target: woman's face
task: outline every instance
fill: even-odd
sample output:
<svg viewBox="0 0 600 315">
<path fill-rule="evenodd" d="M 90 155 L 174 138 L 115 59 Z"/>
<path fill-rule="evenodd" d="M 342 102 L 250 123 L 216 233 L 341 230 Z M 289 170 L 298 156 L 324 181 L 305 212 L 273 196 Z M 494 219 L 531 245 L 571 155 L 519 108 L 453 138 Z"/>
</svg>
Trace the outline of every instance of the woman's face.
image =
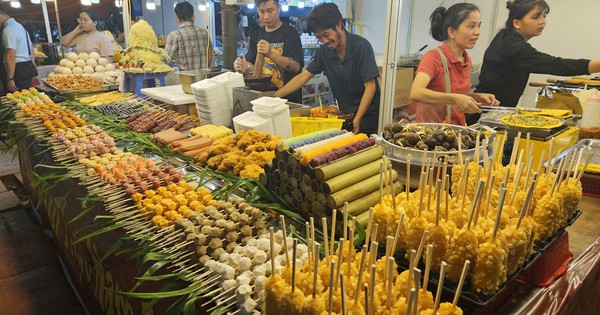
<svg viewBox="0 0 600 315">
<path fill-rule="evenodd" d="M 96 29 L 96 26 L 97 22 L 93 21 L 87 13 L 83 12 L 81 12 L 77 20 L 79 24 L 79 27 L 85 31 L 86 32 L 90 32 Z"/>
<path fill-rule="evenodd" d="M 468 17 L 459 25 L 458 29 L 449 28 L 449 38 L 453 40 L 456 44 L 458 46 L 464 49 L 471 49 L 475 47 L 476 42 L 480 36 L 481 16 L 478 11 L 471 11 Z"/>
<path fill-rule="evenodd" d="M 515 30 L 521 34 L 524 38 L 529 39 L 533 37 L 541 35 L 545 27 L 546 19 L 548 12 L 542 8 L 538 6 L 533 9 L 526 14 L 522 19 L 515 19 L 513 23 Z"/>
</svg>

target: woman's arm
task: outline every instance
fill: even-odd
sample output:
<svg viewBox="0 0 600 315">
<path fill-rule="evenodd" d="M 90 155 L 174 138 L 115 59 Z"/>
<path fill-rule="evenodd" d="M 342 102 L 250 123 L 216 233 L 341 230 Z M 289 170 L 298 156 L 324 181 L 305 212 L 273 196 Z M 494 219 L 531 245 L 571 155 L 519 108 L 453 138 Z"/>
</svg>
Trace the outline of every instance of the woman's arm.
<svg viewBox="0 0 600 315">
<path fill-rule="evenodd" d="M 75 46 L 76 43 L 74 41 L 83 31 L 78 24 L 78 26 L 75 29 L 66 35 L 61 38 L 60 43 L 61 45 L 70 47 Z"/>
<path fill-rule="evenodd" d="M 411 101 L 428 104 L 454 104 L 462 113 L 480 113 L 481 111 L 478 106 L 478 104 L 473 97 L 466 95 L 454 93 L 444 93 L 431 90 L 427 88 L 431 80 L 429 76 L 422 72 L 418 72 L 413 82 L 410 93 Z"/>
</svg>

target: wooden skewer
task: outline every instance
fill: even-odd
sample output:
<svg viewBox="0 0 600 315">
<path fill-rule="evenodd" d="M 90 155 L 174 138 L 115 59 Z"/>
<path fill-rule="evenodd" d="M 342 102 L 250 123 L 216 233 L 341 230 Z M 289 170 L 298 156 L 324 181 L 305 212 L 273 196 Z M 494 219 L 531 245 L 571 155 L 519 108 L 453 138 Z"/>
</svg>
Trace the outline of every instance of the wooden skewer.
<svg viewBox="0 0 600 315">
<path fill-rule="evenodd" d="M 325 256 L 328 260 L 330 257 L 329 246 L 328 233 L 328 229 L 327 218 L 325 217 L 322 218 L 323 234 L 324 248 L 325 254 Z"/>
<path fill-rule="evenodd" d="M 424 152 L 423 153 L 421 161 L 421 168 L 420 173 L 423 173 L 425 171 L 426 163 L 425 165 L 426 159 L 426 155 L 428 150 L 426 149 L 422 151 Z"/>
<path fill-rule="evenodd" d="M 521 136 L 521 132 L 518 132 L 517 136 L 514 140 L 512 154 L 511 152 L 511 157 L 510 161 L 508 165 L 513 165 L 515 161 L 516 156 L 518 152 L 519 144 Z"/>
<path fill-rule="evenodd" d="M 481 133 L 482 132 L 478 131 L 476 137 L 475 148 L 475 152 L 474 150 L 475 156 L 474 161 L 476 165 L 479 165 L 479 157 L 480 151 L 479 153 L 479 148 Z"/>
<path fill-rule="evenodd" d="M 449 200 L 451 199 L 450 190 L 450 175 L 446 174 L 445 179 L 446 186 L 445 197 L 446 197 L 445 202 L 445 217 L 446 221 L 448 221 L 449 209 Z"/>
<path fill-rule="evenodd" d="M 406 175 L 406 183 L 405 187 L 406 197 L 407 202 L 409 202 L 410 198 L 410 178 L 411 170 L 410 172 L 411 164 L 411 154 L 409 154 L 407 158 Z M 396 207 L 394 204 L 394 209 L 395 211 Z M 395 202 L 395 197 L 394 200 Z"/>
<path fill-rule="evenodd" d="M 427 186 L 425 183 L 426 177 L 426 173 L 424 172 L 421 173 L 420 182 L 420 200 L 418 210 L 418 217 L 420 217 L 422 212 L 424 197 L 425 193 L 425 189 Z"/>
<path fill-rule="evenodd" d="M 314 262 L 313 277 L 312 296 L 313 300 L 315 299 L 316 295 L 317 282 L 318 272 L 319 259 L 318 254 L 313 254 Z M 317 252 L 319 251 L 319 247 L 320 247 L 317 243 L 316 248 Z"/>
<path fill-rule="evenodd" d="M 593 153 L 589 152 L 588 152 L 586 156 L 586 160 L 582 168 L 581 172 L 579 172 L 577 177 L 577 181 L 580 181 L 582 176 L 585 172 L 585 170 L 589 164 L 593 156 Z"/>
<path fill-rule="evenodd" d="M 338 285 L 339 275 L 341 271 L 341 266 L 344 260 L 343 249 L 344 241 L 346 241 L 342 238 L 339 239 L 338 254 L 336 272 L 334 280 L 335 282 L 335 288 L 337 291 Z"/>
<path fill-rule="evenodd" d="M 310 233 L 310 227 L 308 222 L 305 222 L 306 235 L 307 249 L 308 257 L 308 261 L 312 261 L 312 250 L 313 248 L 312 243 L 312 239 Z"/>
<path fill-rule="evenodd" d="M 532 166 L 534 158 L 535 157 L 531 156 L 530 157 L 526 166 L 527 171 L 526 174 L 524 184 L 523 183 L 523 188 L 527 187 L 528 184 L 532 173 Z"/>
<path fill-rule="evenodd" d="M 391 193 L 392 209 L 395 211 L 397 208 L 397 204 L 395 196 L 396 196 L 395 191 L 395 189 L 393 184 L 391 181 L 390 186 Z M 393 178 L 393 172 L 391 164 L 390 165 L 389 170 L 389 174 L 390 182 Z"/>
<path fill-rule="evenodd" d="M 463 159 L 462 148 L 462 144 L 461 135 L 462 134 L 458 133 L 458 160 L 460 165 L 465 165 Z"/>
<path fill-rule="evenodd" d="M 340 274 L 341 292 L 342 315 L 345 315 L 346 313 L 346 296 L 345 291 L 344 274 L 342 273 Z"/>
<path fill-rule="evenodd" d="M 552 159 L 555 139 L 556 138 L 552 137 L 550 143 L 548 155 L 548 158 L 546 162 L 546 165 L 550 165 Z M 546 174 L 548 174 L 548 168 L 546 171 Z"/>
<path fill-rule="evenodd" d="M 427 244 L 426 256 L 425 271 L 423 283 L 423 292 L 427 292 L 428 283 L 430 272 L 433 249 L 433 245 L 431 244 Z"/>
<path fill-rule="evenodd" d="M 477 186 L 475 196 L 473 201 L 472 208 L 470 213 L 469 220 L 467 226 L 467 230 L 470 230 L 471 224 L 475 215 L 475 210 L 476 210 L 485 185 L 485 181 L 484 180 L 480 180 Z M 479 213 L 477 213 L 477 218 L 479 215 Z"/>
<path fill-rule="evenodd" d="M 578 178 L 578 173 L 581 171 L 583 171 L 583 169 L 581 170 L 579 169 L 579 165 L 580 165 L 583 154 L 584 149 L 580 149 L 579 152 L 576 164 L 575 165 L 575 173 L 573 174 L 573 178 Z"/>
<path fill-rule="evenodd" d="M 331 255 L 334 255 L 335 251 L 335 238 L 336 228 L 337 214 L 337 210 L 333 208 L 332 213 L 331 232 L 331 241 L 329 245 L 330 247 L 329 253 L 330 251 Z"/>
<path fill-rule="evenodd" d="M 454 307 L 452 308 L 456 307 L 456 305 L 460 296 L 464 282 L 466 278 L 468 267 L 469 269 L 470 261 L 466 260 L 464 264 L 459 283 L 456 290 L 452 306 Z"/>
<path fill-rule="evenodd" d="M 519 187 L 520 179 L 522 176 L 522 172 L 525 165 L 523 164 L 519 164 L 515 173 L 515 176 L 513 180 L 513 190 L 511 194 L 511 198 L 509 202 L 509 203 L 511 206 L 514 202 L 515 196 L 518 191 Z"/>
<path fill-rule="evenodd" d="M 570 161 L 569 166 L 567 170 L 567 174 L 566 178 L 567 180 L 570 176 L 571 178 L 571 172 L 575 173 L 573 170 L 574 165 L 576 161 L 576 159 L 577 151 L 573 152 Z"/>
<path fill-rule="evenodd" d="M 433 209 L 431 207 L 431 202 L 433 190 L 434 186 L 435 188 L 435 183 L 433 180 L 433 174 L 434 170 L 432 166 L 430 169 L 428 181 L 428 184 L 430 187 L 428 194 L 427 209 L 429 210 Z"/>
<path fill-rule="evenodd" d="M 426 229 L 423 233 L 418 249 L 417 249 L 415 258 L 413 262 L 413 267 L 417 266 L 419 260 L 421 256 L 427 240 L 428 235 L 428 231 Z"/>
<path fill-rule="evenodd" d="M 530 136 L 531 136 L 529 132 L 526 135 L 525 154 L 525 156 L 531 156 L 529 155 L 532 150 L 532 148 L 530 151 Z"/>
<path fill-rule="evenodd" d="M 292 257 L 293 255 L 292 266 L 292 282 L 291 280 L 292 288 L 292 294 L 295 290 L 296 270 L 296 266 L 297 258 L 296 260 L 297 246 L 297 242 L 298 242 L 296 238 L 294 238 L 293 241 L 293 247 L 292 252 L 293 250 Z"/>
<path fill-rule="evenodd" d="M 364 286 L 364 292 L 365 304 L 364 302 L 365 314 L 367 315 L 371 315 L 370 308 L 370 303 L 369 298 L 370 294 L 369 291 L 369 287 L 367 283 L 365 283 Z M 358 288 L 357 287 L 357 292 L 359 292 Z"/>
<path fill-rule="evenodd" d="M 368 220 L 365 244 L 369 244 L 371 230 L 373 221 L 372 219 L 373 213 L 373 207 L 370 207 L 369 209 Z"/>
<path fill-rule="evenodd" d="M 404 314 L 409 315 L 413 314 L 412 313 L 412 309 L 415 297 L 415 296 L 417 293 L 415 289 L 416 288 L 410 288 L 408 296 L 409 297 L 408 299 L 406 313 Z"/>
<path fill-rule="evenodd" d="M 466 168 L 465 172 L 465 176 L 464 181 L 462 181 L 463 186 L 460 187 L 459 189 L 460 189 L 461 203 L 461 209 L 464 209 L 466 194 L 467 187 L 469 174 L 470 173 L 470 169 L 467 168 L 468 164 L 464 167 Z"/>
<path fill-rule="evenodd" d="M 495 239 L 498 230 L 500 225 L 500 220 L 503 207 L 506 194 L 506 188 L 502 187 L 501 190 L 499 200 L 497 213 L 496 220 L 493 232 L 493 239 Z"/>
<path fill-rule="evenodd" d="M 395 253 L 396 248 L 398 239 L 405 215 L 405 213 L 402 213 L 398 222 L 398 223 L 394 236 L 393 244 L 392 246 L 391 253 L 392 257 Z"/>
<path fill-rule="evenodd" d="M 483 157 L 484 169 L 487 171 L 490 166 L 489 156 L 488 153 L 487 149 L 488 145 L 488 141 L 489 141 L 487 137 L 486 136 L 483 140 L 483 147 L 482 145 L 483 151 Z"/>
<path fill-rule="evenodd" d="M 440 216 L 441 196 L 441 180 L 437 178 L 436 187 L 436 226 L 439 226 Z"/>
<path fill-rule="evenodd" d="M 317 257 L 318 260 L 320 255 L 319 251 L 315 249 L 316 240 L 315 235 L 315 229 L 314 218 L 312 217 L 308 220 L 310 221 L 311 237 L 312 244 L 313 250 L 313 255 Z"/>
<path fill-rule="evenodd" d="M 332 260 L 330 262 L 330 275 L 329 294 L 328 313 L 329 314 L 333 313 L 332 312 L 333 294 L 334 287 L 333 286 L 334 278 L 334 274 L 335 262 L 336 261 Z"/>
<path fill-rule="evenodd" d="M 384 203 L 383 202 L 384 186 L 383 187 L 384 179 L 384 166 L 383 162 L 384 161 L 380 162 L 380 182 L 379 186 L 380 190 L 379 189 L 380 195 L 380 204 Z"/>
<path fill-rule="evenodd" d="M 364 269 L 365 267 L 366 257 L 368 253 L 368 247 L 367 245 L 363 245 L 363 247 L 360 265 L 359 272 L 357 280 L 357 289 L 354 298 L 355 304 L 358 300 L 359 296 L 359 289 L 361 286 Z"/>
<path fill-rule="evenodd" d="M 553 182 L 552 189 L 551 187 L 550 195 L 553 195 L 560 176 L 559 175 L 562 171 L 563 167 L 565 163 L 565 159 L 562 159 L 559 164 L 556 174 L 555 180 Z"/>
<path fill-rule="evenodd" d="M 446 154 L 444 157 L 442 175 L 442 186 L 441 190 L 444 191 L 445 191 L 446 187 L 446 183 L 444 179 L 448 174 L 447 173 L 448 161 L 448 157 Z"/>
<path fill-rule="evenodd" d="M 287 235 L 286 230 L 285 219 L 284 215 L 280 215 L 281 229 L 282 229 L 283 237 L 283 242 L 286 260 L 286 265 L 290 263 L 289 255 L 288 251 L 287 240 Z M 294 255 L 294 259 L 295 261 L 295 257 Z"/>
<path fill-rule="evenodd" d="M 388 271 L 387 276 L 387 298 L 386 300 L 387 304 L 387 308 L 390 309 L 391 308 L 392 296 L 393 279 L 394 263 L 394 258 L 392 257 L 388 257 L 387 270 Z"/>
<path fill-rule="evenodd" d="M 376 223 L 375 225 L 374 223 L 373 230 L 371 238 L 374 240 L 378 239 L 377 238 L 378 233 L 378 229 L 379 225 Z"/>
<path fill-rule="evenodd" d="M 370 258 L 369 265 L 371 265 L 375 264 L 377 256 L 378 246 L 378 242 L 372 240 L 370 254 L 369 260 Z"/>
<path fill-rule="evenodd" d="M 440 273 L 437 290 L 433 309 L 433 314 L 436 314 L 438 309 L 439 309 L 440 300 L 442 292 L 445 275 L 445 273 L 447 263 L 442 261 L 440 269 Z"/>
<path fill-rule="evenodd" d="M 343 215 L 343 223 L 342 238 L 347 239 L 347 230 L 348 212 L 348 202 L 344 202 Z"/>
<path fill-rule="evenodd" d="M 270 232 L 270 250 L 271 270 L 271 274 L 274 275 L 275 275 L 276 272 L 275 267 L 275 255 L 274 246 L 275 242 L 274 237 L 274 228 L 272 227 L 271 226 L 269 230 Z"/>
<path fill-rule="evenodd" d="M 414 280 L 415 285 L 414 287 L 416 291 L 416 292 L 413 304 L 412 314 L 417 314 L 418 308 L 419 295 L 420 287 L 421 287 L 420 282 L 421 270 L 415 267 L 413 270 Z"/>
<path fill-rule="evenodd" d="M 522 206 L 516 228 L 518 229 L 520 227 L 522 220 L 526 214 L 533 195 L 533 193 L 536 183 L 538 177 L 538 173 L 534 173 L 532 182 L 528 190 L 528 192 L 525 200 Z"/>
<path fill-rule="evenodd" d="M 355 253 L 354 242 L 355 227 L 356 222 L 354 218 L 353 220 L 353 224 L 350 228 L 350 233 L 348 241 L 348 257 L 349 261 L 353 261 Z M 349 278 L 352 274 L 351 271 L 350 264 L 348 264 L 348 274 Z"/>
<path fill-rule="evenodd" d="M 407 286 L 408 290 L 406 296 L 409 296 L 410 292 L 410 288 L 412 288 L 412 275 L 413 269 L 416 265 L 415 261 L 418 259 L 416 251 L 413 248 L 410 252 L 409 257 L 409 265 L 407 279 Z"/>
<path fill-rule="evenodd" d="M 375 289 L 376 269 L 376 265 L 374 264 L 371 265 L 370 290 L 370 305 L 369 307 L 374 314 L 374 299 Z"/>
<path fill-rule="evenodd" d="M 484 214 L 484 218 L 487 218 L 490 205 L 491 197 L 494 186 L 493 183 L 494 183 L 495 175 L 493 174 L 492 173 L 488 188 L 486 200 L 486 206 Z M 475 220 L 475 223 L 477 223 L 477 217 Z"/>
</svg>

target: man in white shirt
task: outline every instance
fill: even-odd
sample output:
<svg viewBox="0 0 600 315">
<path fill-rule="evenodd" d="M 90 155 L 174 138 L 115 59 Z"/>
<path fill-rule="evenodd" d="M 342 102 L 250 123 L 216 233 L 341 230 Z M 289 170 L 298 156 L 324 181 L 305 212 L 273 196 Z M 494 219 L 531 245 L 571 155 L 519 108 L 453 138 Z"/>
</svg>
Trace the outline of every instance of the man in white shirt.
<svg viewBox="0 0 600 315">
<path fill-rule="evenodd" d="M 5 51 L 4 60 L 4 64 L 7 75 L 7 92 L 12 92 L 17 90 L 30 88 L 32 85 L 32 78 L 38 75 L 32 59 L 32 46 L 27 32 L 22 25 L 9 16 L 4 11 L 0 10 L 0 25 L 3 29 L 2 34 L 2 42 Z"/>
</svg>

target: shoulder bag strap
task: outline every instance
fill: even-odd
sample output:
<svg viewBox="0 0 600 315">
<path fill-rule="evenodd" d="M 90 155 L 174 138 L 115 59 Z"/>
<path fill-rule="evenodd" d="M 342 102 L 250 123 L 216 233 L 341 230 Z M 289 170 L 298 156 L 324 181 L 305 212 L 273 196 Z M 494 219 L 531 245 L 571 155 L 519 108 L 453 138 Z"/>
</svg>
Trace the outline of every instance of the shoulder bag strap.
<svg viewBox="0 0 600 315">
<path fill-rule="evenodd" d="M 449 73 L 448 61 L 446 57 L 440 48 L 435 49 L 437 50 L 439 54 L 442 61 L 444 72 L 445 85 L 446 93 L 452 93 L 451 88 L 450 74 Z M 446 123 L 450 123 L 451 121 L 451 104 L 446 104 Z"/>
</svg>

